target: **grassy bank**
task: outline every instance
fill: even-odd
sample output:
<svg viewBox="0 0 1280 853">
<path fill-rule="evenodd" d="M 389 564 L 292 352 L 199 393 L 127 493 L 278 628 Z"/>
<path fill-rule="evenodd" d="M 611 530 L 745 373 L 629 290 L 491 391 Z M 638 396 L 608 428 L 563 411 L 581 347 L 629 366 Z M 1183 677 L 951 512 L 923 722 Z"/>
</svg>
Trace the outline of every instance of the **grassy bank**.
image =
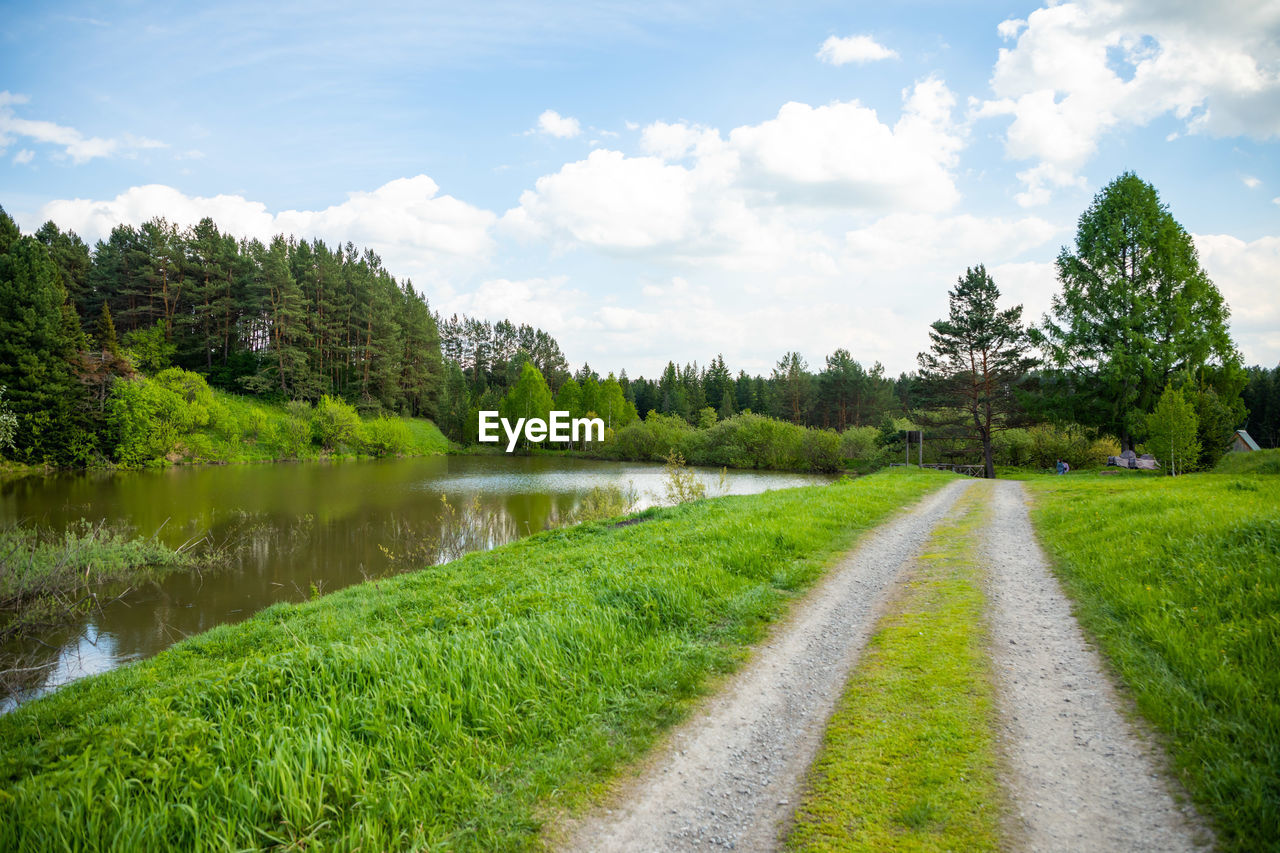
<svg viewBox="0 0 1280 853">
<path fill-rule="evenodd" d="M 340 399 L 323 396 L 315 405 L 302 401 L 275 404 L 211 389 L 200 375 L 172 367 L 153 376 L 117 381 L 107 402 L 106 421 L 110 437 L 112 460 L 125 467 L 149 467 L 170 464 L 204 464 L 316 459 L 323 457 L 363 456 L 370 457 L 432 455 L 447 452 L 450 443 L 430 420 L 382 415 L 362 417 L 353 406 Z"/>
<path fill-rule="evenodd" d="M 580 803 L 618 763 L 634 757 L 684 711 L 712 675 L 732 669 L 796 590 L 806 587 L 861 532 L 948 479 L 932 472 L 894 471 L 848 483 L 699 502 L 646 513 L 624 528 L 601 522 L 551 532 L 395 579 L 353 587 L 304 605 L 275 605 L 240 625 L 219 627 L 144 662 L 79 682 L 0 718 L 0 848 L 235 849 L 288 843 L 339 849 L 508 849 L 534 846 L 544 816 Z"/>
<path fill-rule="evenodd" d="M 1037 500 L 1032 519 L 1086 625 L 1135 696 L 1141 712 L 1167 739 L 1177 771 L 1201 809 L 1215 823 L 1221 845 L 1226 850 L 1280 850 L 1280 617 L 1280 477 L 1204 474 L 1173 478 L 1124 478 L 1095 475 L 1044 478 L 1028 483 Z"/>
<path fill-rule="evenodd" d="M 136 585 L 193 565 L 190 555 L 151 539 L 136 537 L 132 531 L 82 521 L 65 530 L 53 531 L 30 525 L 13 525 L 0 530 L 0 641 L 35 630 L 57 626 L 84 614 L 96 604 L 99 592 L 111 585 Z"/>
<path fill-rule="evenodd" d="M 787 841 L 788 849 L 804 851 L 884 850 L 992 850 L 999 849 L 997 763 L 991 724 L 994 712 L 990 665 L 985 652 L 984 601 L 973 555 L 973 534 L 984 518 L 975 493 L 958 503 L 960 515 L 937 527 L 908 584 L 879 625 L 832 718 Z"/>
</svg>

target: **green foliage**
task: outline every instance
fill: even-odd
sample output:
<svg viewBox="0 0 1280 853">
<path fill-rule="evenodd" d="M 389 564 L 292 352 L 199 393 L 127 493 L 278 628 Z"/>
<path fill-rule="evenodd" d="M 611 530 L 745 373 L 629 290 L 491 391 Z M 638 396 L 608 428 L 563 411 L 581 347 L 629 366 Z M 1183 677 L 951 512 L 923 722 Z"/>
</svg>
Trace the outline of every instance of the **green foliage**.
<svg viewBox="0 0 1280 853">
<path fill-rule="evenodd" d="M 789 850 L 1000 850 L 998 758 L 990 721 L 995 712 L 991 668 L 985 649 L 984 606 L 973 531 L 982 515 L 970 497 L 960 519 L 940 526 L 933 534 L 912 580 L 877 627 L 829 723 L 823 745 L 809 773 L 809 783 L 786 842 Z"/>
<path fill-rule="evenodd" d="M 107 423 L 115 441 L 115 459 L 123 467 L 140 467 L 160 465 L 177 450 L 179 441 L 195 427 L 195 413 L 180 395 L 155 381 L 141 377 L 133 380 L 116 380 L 107 403 Z"/>
<path fill-rule="evenodd" d="M 409 427 L 402 419 L 379 417 L 367 421 L 361 426 L 360 444 L 364 452 L 371 456 L 380 457 L 403 455 L 410 445 L 411 439 Z"/>
<path fill-rule="evenodd" d="M 717 413 L 711 406 L 705 406 L 698 413 L 696 426 L 701 429 L 707 429 L 715 425 L 717 421 Z"/>
<path fill-rule="evenodd" d="M 86 422 L 87 401 L 84 387 L 74 378 L 72 367 L 79 345 L 79 329 L 57 269 L 45 246 L 32 237 L 15 237 L 0 255 L 0 384 L 6 388 L 8 410 L 16 417 L 12 439 L 12 457 L 27 463 L 83 464 L 91 458 L 96 445 Z M 0 227 L 13 222 L 0 209 Z"/>
<path fill-rule="evenodd" d="M 1207 365 L 1238 366 L 1240 359 L 1227 329 L 1228 309 L 1220 293 L 1201 267 L 1191 236 L 1176 222 L 1152 186 L 1127 172 L 1100 191 L 1079 220 L 1074 251 L 1064 248 L 1056 263 L 1063 291 L 1053 298 L 1051 313 L 1036 334 L 1051 363 L 1047 378 L 1058 416 L 1102 429 L 1130 447 L 1162 390 L 1176 373 L 1196 375 Z"/>
<path fill-rule="evenodd" d="M 312 428 L 315 436 L 322 448 L 332 453 L 340 448 L 357 448 L 361 432 L 361 420 L 357 411 L 345 401 L 323 394 L 312 415 Z"/>
<path fill-rule="evenodd" d="M 1037 497 L 1032 516 L 1086 627 L 1092 633 L 1134 695 L 1141 713 L 1162 733 L 1182 782 L 1216 829 L 1218 846 L 1227 851 L 1273 850 L 1280 835 L 1280 673 L 1275 663 L 1280 631 L 1280 479 L 1198 474 L 1180 478 L 1047 477 L 1030 482 Z"/>
<path fill-rule="evenodd" d="M 808 586 L 861 533 L 949 478 L 928 472 L 901 472 L 834 485 L 728 498 L 648 511 L 638 524 L 614 528 L 595 523 L 546 533 L 441 566 L 347 589 L 301 605 L 276 605 L 239 624 L 220 626 L 142 662 L 69 685 L 0 718 L 0 848 L 17 851 L 55 847 L 217 850 L 291 845 L 320 848 L 492 850 L 533 847 L 544 815 L 582 803 L 610 772 L 654 743 L 718 674 L 733 669 L 795 592 Z"/>
<path fill-rule="evenodd" d="M 1169 474 L 1174 476 L 1197 468 L 1201 449 L 1197 436 L 1198 422 L 1194 408 L 1185 399 L 1181 390 L 1166 388 L 1154 410 L 1146 419 L 1147 437 L 1146 448 L 1162 463 Z"/>
<path fill-rule="evenodd" d="M 165 322 L 157 320 L 152 326 L 132 330 L 124 336 L 124 344 L 131 362 L 140 369 L 149 373 L 156 373 L 169 367 L 176 352 L 176 346 L 168 340 Z"/>
<path fill-rule="evenodd" d="M 871 460 L 879 454 L 880 448 L 879 440 L 880 432 L 875 426 L 859 426 L 849 428 L 840 434 L 840 453 L 843 458 L 857 460 Z"/>
<path fill-rule="evenodd" d="M 1072 424 L 1061 426 L 1050 424 L 1042 424 L 1028 429 L 1029 446 L 1026 450 L 1026 463 L 1034 468 L 1051 471 L 1055 469 L 1056 461 L 1060 459 L 1068 463 L 1074 471 L 1105 466 L 1108 456 L 1119 455 L 1122 450 L 1114 439 L 1097 437 L 1096 431 Z"/>
<path fill-rule="evenodd" d="M 0 452 L 14 449 L 14 438 L 17 428 L 17 418 L 4 399 L 4 387 L 0 385 Z"/>
</svg>

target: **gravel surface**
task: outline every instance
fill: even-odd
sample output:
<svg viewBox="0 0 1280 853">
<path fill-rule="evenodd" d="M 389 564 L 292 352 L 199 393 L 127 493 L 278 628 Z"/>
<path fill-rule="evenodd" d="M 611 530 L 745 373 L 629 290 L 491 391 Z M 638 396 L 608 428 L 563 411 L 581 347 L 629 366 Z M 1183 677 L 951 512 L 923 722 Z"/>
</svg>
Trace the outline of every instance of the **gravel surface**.
<svg viewBox="0 0 1280 853">
<path fill-rule="evenodd" d="M 1198 849 L 1209 837 L 1190 812 L 1178 808 L 1166 784 L 1162 758 L 1119 710 L 1121 706 L 1097 654 L 1085 640 L 1032 532 L 1022 484 L 1010 481 L 983 481 L 977 486 L 990 491 L 991 512 L 982 547 L 987 565 L 993 663 L 997 674 L 1000 744 L 1012 774 L 1005 786 L 1013 807 L 1014 837 L 1020 849 L 1054 851 L 1177 851 Z"/>
<path fill-rule="evenodd" d="M 587 816 L 571 828 L 566 850 L 676 851 L 702 849 L 770 850 L 777 848 L 779 827 L 791 816 L 804 775 L 820 746 L 826 723 L 899 571 L 913 560 L 929 533 L 972 481 L 957 481 L 925 498 L 920 504 L 867 535 L 861 545 L 832 570 L 757 650 L 750 663 L 671 736 L 638 779 L 627 785 L 616 803 Z"/>
</svg>

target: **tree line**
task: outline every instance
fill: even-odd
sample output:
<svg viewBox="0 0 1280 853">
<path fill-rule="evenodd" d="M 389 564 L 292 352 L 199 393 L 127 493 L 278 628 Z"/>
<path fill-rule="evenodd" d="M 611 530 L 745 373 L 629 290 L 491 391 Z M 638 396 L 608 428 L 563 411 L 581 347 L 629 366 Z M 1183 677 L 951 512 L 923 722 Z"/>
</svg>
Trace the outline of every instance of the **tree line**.
<svg viewBox="0 0 1280 853">
<path fill-rule="evenodd" d="M 918 371 L 890 378 L 879 362 L 866 366 L 841 347 L 813 369 L 797 351 L 784 354 L 767 376 L 731 371 L 721 354 L 703 365 L 670 361 L 657 377 L 600 374 L 587 364 L 573 372 L 553 335 L 528 325 L 435 314 L 409 280 L 397 281 L 373 251 L 281 236 L 264 243 L 223 233 L 210 218 L 184 229 L 160 219 L 117 227 L 93 248 L 50 222 L 26 237 L 0 208 L 0 414 L 16 417 L 7 452 L 19 460 L 83 466 L 112 455 L 105 414 L 116 383 L 176 366 L 201 375 L 214 387 L 273 401 L 343 399 L 364 413 L 431 417 L 455 443 L 474 443 L 478 411 L 548 406 L 606 419 L 612 432 L 657 414 L 702 429 L 747 413 L 815 429 L 877 428 L 887 441 L 908 420 L 959 455 L 981 455 L 992 474 L 994 440 L 1001 431 L 1049 421 L 1115 437 L 1126 450 L 1148 439 L 1161 395 L 1176 389 L 1195 415 L 1200 464 L 1210 464 L 1240 424 L 1266 447 L 1280 440 L 1280 369 L 1244 368 L 1226 330 L 1227 306 L 1199 264 L 1189 236 L 1160 201 L 1155 189 L 1128 172 L 1102 190 L 1079 220 L 1075 247 L 1065 247 L 1056 262 L 1061 291 L 1040 323 L 1023 324 L 1020 307 L 998 308 L 999 288 L 981 264 L 969 269 L 950 293 L 950 315 L 930 326 L 931 349 L 920 355 Z"/>
</svg>

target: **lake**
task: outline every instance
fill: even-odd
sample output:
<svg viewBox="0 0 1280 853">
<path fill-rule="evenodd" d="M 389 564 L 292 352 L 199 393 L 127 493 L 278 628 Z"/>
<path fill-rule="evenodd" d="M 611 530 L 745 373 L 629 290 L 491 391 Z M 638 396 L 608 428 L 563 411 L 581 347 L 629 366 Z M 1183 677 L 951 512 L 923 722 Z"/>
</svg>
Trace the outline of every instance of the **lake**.
<svg viewBox="0 0 1280 853">
<path fill-rule="evenodd" d="M 177 641 L 220 624 L 240 621 L 274 602 L 303 600 L 353 584 L 497 545 L 568 522 L 591 487 L 613 484 L 636 490 L 639 509 L 662 501 L 663 466 L 550 457 L 445 456 L 410 459 L 172 468 L 154 471 L 65 473 L 0 480 L 0 524 L 25 522 L 62 527 L 82 520 L 128 525 L 140 536 L 156 536 L 174 548 L 193 541 L 225 553 L 224 567 L 212 572 L 178 573 L 129 592 L 73 626 L 0 649 L 0 670 L 19 665 L 31 668 L 17 689 L 0 696 L 0 711 L 75 679 L 156 654 Z M 830 476 L 730 470 L 722 483 L 720 470 L 695 468 L 710 494 L 744 494 L 831 481 Z"/>
</svg>

